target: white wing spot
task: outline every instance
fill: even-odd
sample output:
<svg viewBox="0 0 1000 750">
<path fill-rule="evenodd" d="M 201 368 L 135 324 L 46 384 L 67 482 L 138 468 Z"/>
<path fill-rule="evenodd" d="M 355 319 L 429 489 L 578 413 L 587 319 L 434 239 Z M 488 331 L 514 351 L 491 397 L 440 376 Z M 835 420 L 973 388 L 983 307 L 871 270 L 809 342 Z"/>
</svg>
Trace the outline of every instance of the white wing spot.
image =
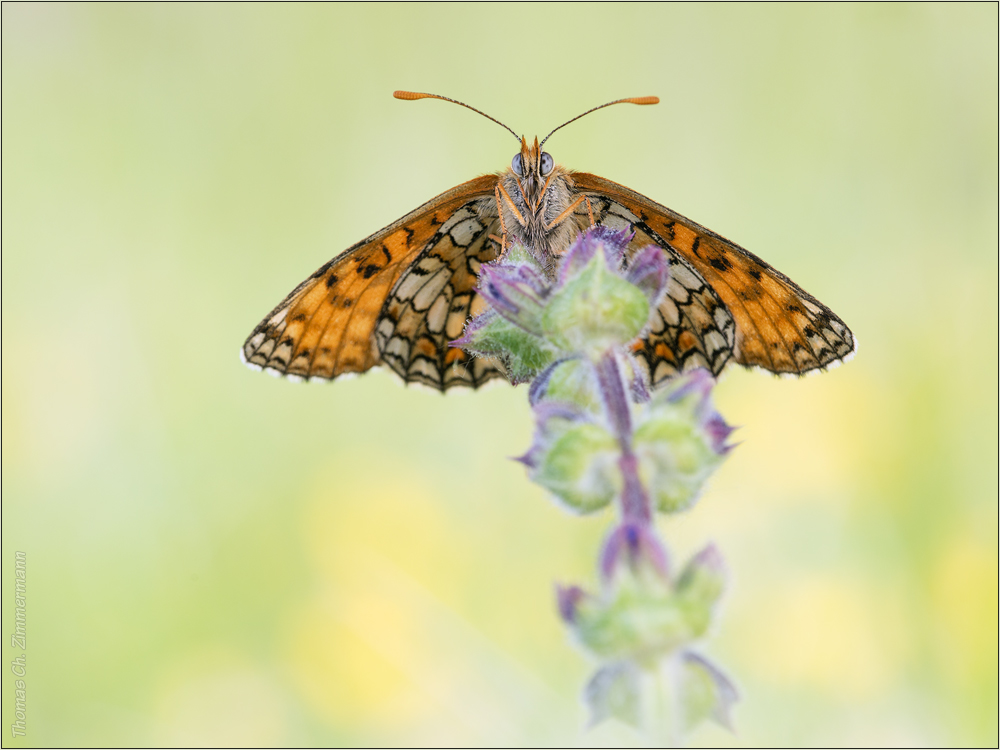
<svg viewBox="0 0 1000 750">
<path fill-rule="evenodd" d="M 471 218 L 475 218 L 476 214 L 477 213 L 467 207 L 463 207 L 455 212 L 441 227 L 440 232 L 443 233 L 449 233 L 458 224 Z"/>
<path fill-rule="evenodd" d="M 467 219 L 454 227 L 450 232 L 452 238 L 457 246 L 465 248 L 469 246 L 477 234 L 482 231 L 483 225 L 475 219 Z"/>
<path fill-rule="evenodd" d="M 689 290 L 699 290 L 704 284 L 703 280 L 689 269 L 685 264 L 679 263 L 675 263 L 671 265 L 671 281 L 675 280 Z"/>
<path fill-rule="evenodd" d="M 447 318 L 449 305 L 448 298 L 444 295 L 440 295 L 432 304 L 427 314 L 427 326 L 430 331 L 436 334 L 441 332 L 444 327 Z"/>
<path fill-rule="evenodd" d="M 669 297 L 664 297 L 659 307 L 660 312 L 665 322 L 671 326 L 678 326 L 680 319 L 679 311 L 673 300 Z"/>
<path fill-rule="evenodd" d="M 450 268 L 444 266 L 439 271 L 429 278 L 425 278 L 422 288 L 417 292 L 412 301 L 412 305 L 414 309 L 419 311 L 426 310 L 438 296 L 449 280 L 451 275 Z"/>
</svg>

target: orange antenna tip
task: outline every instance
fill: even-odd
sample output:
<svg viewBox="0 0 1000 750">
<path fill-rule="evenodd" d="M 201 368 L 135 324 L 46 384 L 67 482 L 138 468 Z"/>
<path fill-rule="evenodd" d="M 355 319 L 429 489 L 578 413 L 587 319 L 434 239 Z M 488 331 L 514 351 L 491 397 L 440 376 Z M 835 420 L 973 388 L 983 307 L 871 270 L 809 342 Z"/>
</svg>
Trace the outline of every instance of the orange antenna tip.
<svg viewBox="0 0 1000 750">
<path fill-rule="evenodd" d="M 575 117 L 559 126 L 549 133 L 542 142 L 542 145 L 557 131 L 563 127 L 593 112 L 603 108 L 622 103 L 631 103 L 639 105 L 649 105 L 659 103 L 659 98 L 655 96 L 648 96 L 644 97 L 638 97 L 619 99 L 593 108 Z"/>
<path fill-rule="evenodd" d="M 393 92 L 394 98 L 402 100 L 416 100 L 424 98 L 437 98 L 433 95 L 422 93 L 398 90 Z"/>
</svg>

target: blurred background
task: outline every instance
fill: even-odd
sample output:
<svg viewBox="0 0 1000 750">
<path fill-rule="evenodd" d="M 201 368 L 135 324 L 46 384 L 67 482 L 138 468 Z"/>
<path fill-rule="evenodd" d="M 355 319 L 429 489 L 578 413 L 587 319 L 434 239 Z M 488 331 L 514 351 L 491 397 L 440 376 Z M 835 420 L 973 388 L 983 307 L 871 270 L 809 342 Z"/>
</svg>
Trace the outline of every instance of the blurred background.
<svg viewBox="0 0 1000 750">
<path fill-rule="evenodd" d="M 620 745 L 644 740 L 615 722 L 587 732 L 579 692 L 593 667 L 568 639 L 554 609 L 554 582 L 593 584 L 597 550 L 613 516 L 569 517 L 507 459 L 528 448 L 532 425 L 523 387 L 443 395 L 402 386 L 384 371 L 329 385 L 278 381 L 242 367 L 236 354 L 247 333 L 286 293 L 330 257 L 451 186 L 507 166 L 517 146 L 496 124 L 447 103 L 393 101 L 394 88 L 442 93 L 482 109 L 531 137 L 612 98 L 658 94 L 658 108 L 610 108 L 559 132 L 547 148 L 560 163 L 623 183 L 751 249 L 832 307 L 855 331 L 861 348 L 853 363 L 818 377 L 787 381 L 733 369 L 716 388 L 717 403 L 742 440 L 693 511 L 660 527 L 680 560 L 714 539 L 733 573 L 719 629 L 703 647 L 740 685 L 736 735 L 708 726 L 691 738 L 700 745 L 988 745 L 997 743 L 998 248 L 997 5 L 357 6 L 3 4 L 2 15 L 2 434 L 4 663 L 13 659 L 13 552 L 25 551 L 27 572 L 27 737 L 12 739 L 14 675 L 3 670 L 4 745 Z"/>
</svg>

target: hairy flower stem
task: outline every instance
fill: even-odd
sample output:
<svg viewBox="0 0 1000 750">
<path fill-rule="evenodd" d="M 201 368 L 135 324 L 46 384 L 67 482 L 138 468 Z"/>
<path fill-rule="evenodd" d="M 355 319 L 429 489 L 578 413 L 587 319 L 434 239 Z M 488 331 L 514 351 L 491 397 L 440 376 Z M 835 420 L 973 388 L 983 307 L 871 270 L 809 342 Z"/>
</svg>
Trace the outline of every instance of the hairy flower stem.
<svg viewBox="0 0 1000 750">
<path fill-rule="evenodd" d="M 593 594 L 576 585 L 557 587 L 558 612 L 584 648 L 600 662 L 583 692 L 594 724 L 612 717 L 650 732 L 656 743 L 677 746 L 689 730 L 708 718 L 730 727 L 730 710 L 736 699 L 735 688 L 717 667 L 693 649 L 710 627 L 727 580 L 722 558 L 711 544 L 674 572 L 667 547 L 656 532 L 653 513 L 674 514 L 692 506 L 709 475 L 731 448 L 725 441 L 731 430 L 711 404 L 712 375 L 703 369 L 684 373 L 652 390 L 638 360 L 631 359 L 630 348 L 652 322 L 670 279 L 670 261 L 660 248 L 652 246 L 626 253 L 634 235 L 597 226 L 583 233 L 563 255 L 556 279 L 546 274 L 529 248 L 514 243 L 503 260 L 482 266 L 478 290 L 490 308 L 468 323 L 462 337 L 452 343 L 470 353 L 498 360 L 513 383 L 532 382 L 529 398 L 537 424 L 531 447 L 520 459 L 531 477 L 574 513 L 596 513 L 619 500 L 621 517 L 604 540 L 598 561 L 601 588 Z"/>
<path fill-rule="evenodd" d="M 600 391 L 609 421 L 613 427 L 621 449 L 621 456 L 618 462 L 623 478 L 623 487 L 621 497 L 623 521 L 636 522 L 648 526 L 652 520 L 651 502 L 638 474 L 638 460 L 633 450 L 632 441 L 633 432 L 629 398 L 627 394 L 617 356 L 614 350 L 609 350 L 598 361 L 595 366 Z"/>
</svg>

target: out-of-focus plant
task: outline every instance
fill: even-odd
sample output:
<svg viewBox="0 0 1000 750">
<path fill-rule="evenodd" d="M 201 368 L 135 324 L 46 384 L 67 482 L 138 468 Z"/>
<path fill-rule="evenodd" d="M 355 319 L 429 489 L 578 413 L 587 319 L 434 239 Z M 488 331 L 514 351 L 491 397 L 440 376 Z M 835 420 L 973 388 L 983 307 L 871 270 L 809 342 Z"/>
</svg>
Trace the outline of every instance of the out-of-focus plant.
<svg viewBox="0 0 1000 750">
<path fill-rule="evenodd" d="M 720 553 L 710 544 L 677 572 L 654 524 L 655 513 L 671 514 L 692 507 L 706 479 L 732 447 L 726 442 L 731 430 L 711 404 L 712 376 L 699 369 L 677 378 L 652 394 L 628 347 L 647 327 L 669 280 L 669 263 L 661 249 L 651 246 L 625 257 L 630 235 L 596 226 L 581 235 L 564 256 L 556 278 L 550 277 L 528 248 L 515 242 L 500 259 L 481 268 L 479 289 L 490 308 L 469 323 L 462 338 L 452 343 L 474 354 L 500 359 L 512 382 L 531 382 L 529 397 L 537 420 L 534 441 L 521 460 L 531 477 L 574 513 L 593 513 L 617 501 L 619 520 L 605 541 L 599 557 L 599 588 L 593 593 L 576 586 L 557 587 L 558 610 L 577 640 L 600 664 L 583 692 L 594 724 L 612 716 L 649 732 L 655 740 L 680 745 L 686 732 L 707 718 L 728 726 L 737 691 L 721 670 L 693 649 L 710 628 L 727 578 Z"/>
</svg>

